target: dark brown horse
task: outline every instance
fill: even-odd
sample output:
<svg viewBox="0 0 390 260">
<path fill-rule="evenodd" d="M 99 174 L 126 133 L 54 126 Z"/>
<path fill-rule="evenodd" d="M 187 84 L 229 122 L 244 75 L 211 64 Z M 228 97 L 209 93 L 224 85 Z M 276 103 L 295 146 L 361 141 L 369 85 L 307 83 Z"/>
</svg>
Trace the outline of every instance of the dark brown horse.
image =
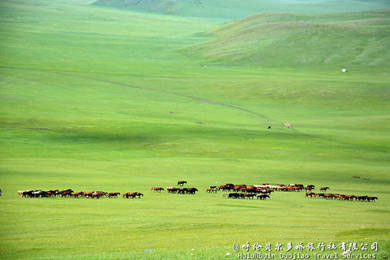
<svg viewBox="0 0 390 260">
<path fill-rule="evenodd" d="M 109 192 L 107 196 L 110 198 L 115 197 L 116 197 L 120 195 L 120 192 L 110 192 L 110 194 Z"/>
<path fill-rule="evenodd" d="M 177 185 L 182 186 L 185 184 L 187 184 L 187 181 L 179 181 L 178 180 Z"/>
<path fill-rule="evenodd" d="M 123 196 L 125 198 L 131 198 L 133 199 L 138 197 L 139 199 L 142 195 L 143 197 L 143 194 L 139 192 L 126 192 L 128 193 L 124 193 Z"/>
<path fill-rule="evenodd" d="M 138 195 L 134 192 L 126 192 L 128 193 L 124 193 L 123 196 L 125 198 L 132 198 L 133 199 Z"/>
<path fill-rule="evenodd" d="M 168 193 L 177 193 L 179 189 L 180 188 L 172 187 L 168 187 L 167 189 Z"/>
<path fill-rule="evenodd" d="M 234 189 L 234 185 L 232 184 L 226 184 L 224 185 L 220 185 L 219 188 L 220 190 L 225 191 L 230 191 Z"/>
<path fill-rule="evenodd" d="M 244 196 L 244 198 L 253 199 L 256 195 L 257 194 L 251 193 L 245 193 Z"/>
<path fill-rule="evenodd" d="M 260 194 L 256 196 L 256 198 L 262 200 L 267 200 L 265 199 L 269 198 L 271 197 L 268 195 L 262 194 Z"/>
<path fill-rule="evenodd" d="M 151 191 L 155 191 L 159 192 L 164 191 L 164 188 L 162 187 L 153 187 L 152 186 Z"/>
</svg>

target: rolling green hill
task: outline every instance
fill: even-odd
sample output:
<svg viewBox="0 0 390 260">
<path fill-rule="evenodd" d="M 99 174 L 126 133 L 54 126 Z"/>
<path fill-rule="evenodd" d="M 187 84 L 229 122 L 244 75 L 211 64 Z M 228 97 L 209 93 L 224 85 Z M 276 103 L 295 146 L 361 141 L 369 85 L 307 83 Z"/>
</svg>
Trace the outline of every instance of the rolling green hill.
<svg viewBox="0 0 390 260">
<path fill-rule="evenodd" d="M 357 11 L 390 8 L 390 3 L 385 0 L 370 0 L 372 1 L 362 0 L 295 0 L 241 0 L 97 0 L 94 4 L 102 6 L 141 11 L 188 16 L 217 17 L 221 17 L 229 19 L 235 19 L 258 13 L 273 12 L 317 13 L 327 13 L 336 12 Z"/>
<path fill-rule="evenodd" d="M 379 66 L 390 66 L 390 55 L 387 50 L 390 45 L 390 9 L 381 11 L 359 12 L 324 15 L 271 14 L 260 14 L 229 23 L 214 30 L 207 34 L 215 38 L 205 43 L 200 44 L 190 49 L 190 53 L 197 53 L 207 59 L 209 63 L 240 64 L 275 65 L 287 66 L 292 65 L 298 65 Z"/>
</svg>

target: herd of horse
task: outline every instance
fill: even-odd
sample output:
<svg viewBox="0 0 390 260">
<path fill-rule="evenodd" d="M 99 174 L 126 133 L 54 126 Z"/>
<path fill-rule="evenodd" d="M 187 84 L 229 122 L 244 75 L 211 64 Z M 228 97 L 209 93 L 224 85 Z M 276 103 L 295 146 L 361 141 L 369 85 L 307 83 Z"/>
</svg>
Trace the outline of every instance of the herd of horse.
<svg viewBox="0 0 390 260">
<path fill-rule="evenodd" d="M 227 197 L 229 198 L 236 199 L 254 199 L 255 196 L 257 199 L 264 200 L 268 198 L 270 198 L 270 196 L 266 194 L 262 194 L 246 193 L 229 193 Z M 225 196 L 226 198 L 226 195 Z"/>
<path fill-rule="evenodd" d="M 315 193 L 310 191 L 315 190 L 315 185 L 291 184 L 287 185 L 281 184 L 272 185 L 268 183 L 264 183 L 260 185 L 252 185 L 227 183 L 219 186 L 209 186 L 205 191 L 209 193 L 216 193 L 220 191 L 229 193 L 222 196 L 233 199 L 252 199 L 256 198 L 262 200 L 270 198 L 271 193 L 276 191 L 291 192 L 307 191 L 305 196 L 308 198 L 319 198 L 330 199 L 366 201 L 368 202 L 377 200 L 378 197 L 363 196 L 339 194 L 327 193 Z M 94 198 L 98 199 L 104 197 L 111 198 L 115 198 L 121 195 L 124 198 L 140 198 L 144 196 L 144 194 L 140 192 L 129 192 L 121 194 L 120 192 L 106 192 L 102 191 L 82 192 L 76 192 L 71 189 L 61 190 L 55 189 L 57 190 L 32 190 L 18 191 L 18 196 L 29 198 L 56 197 L 65 197 L 78 198 L 82 197 L 89 198 Z M 187 181 L 178 181 L 177 185 L 182 187 L 167 187 L 166 189 L 168 193 L 182 194 L 189 194 L 194 195 L 199 189 L 192 187 L 183 187 L 183 185 L 187 184 Z M 160 192 L 165 190 L 164 188 L 155 186 L 151 188 L 151 191 Z M 319 191 L 327 191 L 330 187 L 320 187 Z"/>
<path fill-rule="evenodd" d="M 120 192 L 106 192 L 102 191 L 82 192 L 76 192 L 71 189 L 61 190 L 56 189 L 54 190 L 33 190 L 19 191 L 17 192 L 19 196 L 27 198 L 32 198 L 55 197 L 61 197 L 78 198 L 82 197 L 87 198 L 94 198 L 98 199 L 103 197 L 112 198 L 117 197 L 122 194 Z M 139 198 L 144 195 L 139 192 L 128 192 L 121 195 L 125 198 Z"/>
<path fill-rule="evenodd" d="M 348 195 L 342 194 L 322 193 L 317 193 L 310 192 L 306 193 L 306 195 L 307 198 L 314 198 L 333 199 L 345 200 L 354 201 L 352 200 L 359 201 L 364 201 L 369 202 L 374 201 L 378 199 L 378 197 L 372 197 L 365 195 L 366 196 Z"/>
</svg>

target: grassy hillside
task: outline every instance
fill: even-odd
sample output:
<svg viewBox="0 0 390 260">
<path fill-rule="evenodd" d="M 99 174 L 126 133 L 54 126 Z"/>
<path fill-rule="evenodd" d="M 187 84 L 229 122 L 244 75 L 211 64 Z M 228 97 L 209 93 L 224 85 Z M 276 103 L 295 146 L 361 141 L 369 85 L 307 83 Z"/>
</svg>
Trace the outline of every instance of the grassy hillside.
<svg viewBox="0 0 390 260">
<path fill-rule="evenodd" d="M 229 23 L 210 32 L 214 39 L 190 49 L 190 53 L 197 53 L 208 59 L 208 63 L 248 64 L 285 66 L 294 65 L 369 66 L 390 66 L 390 55 L 387 50 L 390 45 L 390 10 L 378 11 L 324 15 L 269 14 L 264 14 L 253 16 Z"/>
<path fill-rule="evenodd" d="M 368 1 L 354 0 L 287 0 L 244 0 L 246 1 L 238 0 L 98 0 L 94 3 L 97 5 L 116 8 L 177 15 L 186 16 L 218 17 L 230 19 L 235 19 L 258 13 L 277 12 L 310 13 L 326 13 L 352 11 L 374 10 L 377 9 L 390 8 L 390 3 L 385 0 L 372 0 Z"/>
<path fill-rule="evenodd" d="M 255 66 L 244 62 L 231 66 L 204 66 L 204 60 L 182 51 L 213 38 L 203 33 L 222 25 L 226 20 L 184 17 L 139 13 L 89 5 L 89 0 L 11 0 L 0 2 L 0 182 L 3 194 L 0 198 L 0 259 L 234 259 L 233 243 L 284 243 L 379 242 L 378 258 L 389 255 L 390 247 L 390 192 L 389 157 L 390 145 L 390 76 L 388 67 L 372 67 L 362 64 L 343 74 L 331 67 L 301 66 Z M 227 182 L 253 184 L 264 183 L 300 183 L 331 187 L 331 192 L 338 193 L 378 196 L 378 202 L 368 203 L 347 201 L 306 199 L 303 193 L 275 193 L 269 201 L 249 200 L 230 200 L 219 194 L 208 194 L 205 187 Z M 125 192 L 138 191 L 146 195 L 140 200 L 113 199 L 81 199 L 59 198 L 25 199 L 18 197 L 17 190 L 54 188 L 82 191 L 100 190 Z M 181 196 L 173 194 L 150 192 L 150 186 L 174 186 L 180 178 L 201 190 L 194 196 Z M 284 128 L 283 122 L 290 122 L 294 128 Z"/>
</svg>

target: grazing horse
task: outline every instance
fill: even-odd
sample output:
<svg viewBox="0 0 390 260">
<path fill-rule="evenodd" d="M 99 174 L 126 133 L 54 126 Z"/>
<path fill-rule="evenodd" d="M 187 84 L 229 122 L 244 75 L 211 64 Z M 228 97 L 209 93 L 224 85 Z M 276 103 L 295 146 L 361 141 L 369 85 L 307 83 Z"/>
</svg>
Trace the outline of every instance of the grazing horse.
<svg viewBox="0 0 390 260">
<path fill-rule="evenodd" d="M 377 197 L 367 197 L 367 200 L 368 202 L 377 200 L 379 198 Z"/>
<path fill-rule="evenodd" d="M 240 197 L 240 194 L 238 193 L 229 193 L 228 196 L 228 198 L 234 198 L 235 199 Z"/>
<path fill-rule="evenodd" d="M 256 194 L 250 193 L 245 193 L 244 196 L 244 198 L 253 199 L 254 196 L 256 196 Z"/>
<path fill-rule="evenodd" d="M 243 188 L 245 190 L 246 189 L 246 185 L 234 185 L 233 190 L 236 191 L 242 191 Z"/>
<path fill-rule="evenodd" d="M 86 198 L 91 197 L 92 199 L 92 196 L 93 192 L 84 192 L 84 197 L 88 197 Z"/>
<path fill-rule="evenodd" d="M 187 191 L 187 189 L 185 188 L 178 188 L 177 191 L 178 194 L 185 194 Z"/>
<path fill-rule="evenodd" d="M 39 190 L 35 190 L 37 191 L 34 191 L 31 193 L 32 197 L 49 197 L 49 193 L 45 191 Z"/>
<path fill-rule="evenodd" d="M 78 198 L 84 194 L 83 192 L 74 192 L 70 194 L 70 197 L 77 198 Z"/>
<path fill-rule="evenodd" d="M 159 192 L 164 191 L 164 188 L 162 187 L 153 187 L 152 186 L 151 191 L 155 191 Z"/>
<path fill-rule="evenodd" d="M 256 196 L 256 198 L 262 200 L 267 200 L 265 199 L 269 198 L 271 197 L 268 195 L 262 194 L 260 194 Z"/>
<path fill-rule="evenodd" d="M 256 193 L 257 190 L 256 187 L 252 186 L 253 185 L 248 185 L 245 190 L 244 192 L 252 193 Z"/>
<path fill-rule="evenodd" d="M 27 190 L 29 191 L 24 191 L 23 193 L 23 197 L 28 197 L 30 198 L 34 197 L 33 194 L 34 191 L 32 190 Z"/>
<path fill-rule="evenodd" d="M 197 188 L 187 188 L 186 191 L 186 193 L 190 194 L 194 194 L 199 190 Z"/>
<path fill-rule="evenodd" d="M 68 190 L 63 190 L 58 192 L 61 197 L 67 197 L 71 195 L 71 193 L 75 192 L 71 189 L 66 189 Z"/>
<path fill-rule="evenodd" d="M 205 190 L 208 192 L 211 193 L 216 193 L 218 190 L 219 189 L 215 186 L 211 186 Z"/>
<path fill-rule="evenodd" d="M 109 198 L 116 197 L 121 194 L 119 193 L 121 192 L 112 192 L 108 193 L 108 196 Z"/>
<path fill-rule="evenodd" d="M 233 186 L 227 185 L 220 185 L 219 188 L 220 190 L 225 191 L 229 191 L 233 189 L 234 188 L 234 184 Z"/>
<path fill-rule="evenodd" d="M 317 194 L 311 192 L 307 192 L 306 195 L 306 197 L 311 197 L 311 198 Z"/>
<path fill-rule="evenodd" d="M 324 193 L 324 198 L 327 199 L 331 199 L 335 198 L 335 195 L 334 194 L 330 194 L 326 193 L 325 195 Z"/>
<path fill-rule="evenodd" d="M 187 181 L 179 181 L 178 180 L 177 185 L 182 186 L 185 184 L 187 184 Z"/>
<path fill-rule="evenodd" d="M 106 192 L 98 191 L 97 192 L 93 192 L 91 196 L 91 198 L 95 198 L 99 199 L 101 197 L 106 195 L 107 193 Z"/>
<path fill-rule="evenodd" d="M 354 195 L 344 195 L 343 199 L 346 200 L 351 200 L 356 199 L 356 196 Z"/>
<path fill-rule="evenodd" d="M 368 197 L 369 196 L 357 196 L 357 199 L 360 201 L 366 201 Z"/>
<path fill-rule="evenodd" d="M 180 188 L 172 187 L 168 187 L 167 189 L 168 193 L 177 193 L 179 189 Z"/>
<path fill-rule="evenodd" d="M 331 188 L 327 187 L 320 187 L 320 191 L 326 191 Z"/>
<path fill-rule="evenodd" d="M 219 186 L 219 189 L 224 191 L 228 191 L 233 190 L 235 185 L 230 183 L 227 183 L 227 184 Z"/>
<path fill-rule="evenodd" d="M 133 199 L 138 195 L 134 192 L 126 192 L 128 193 L 124 193 L 123 196 L 125 198 L 132 198 Z"/>
<path fill-rule="evenodd" d="M 58 194 L 59 190 L 57 189 L 55 190 L 51 190 L 47 191 L 49 195 L 49 196 L 54 197 Z"/>
<path fill-rule="evenodd" d="M 313 185 L 306 185 L 305 190 L 310 191 L 316 188 L 315 187 L 314 185 Z"/>
</svg>

